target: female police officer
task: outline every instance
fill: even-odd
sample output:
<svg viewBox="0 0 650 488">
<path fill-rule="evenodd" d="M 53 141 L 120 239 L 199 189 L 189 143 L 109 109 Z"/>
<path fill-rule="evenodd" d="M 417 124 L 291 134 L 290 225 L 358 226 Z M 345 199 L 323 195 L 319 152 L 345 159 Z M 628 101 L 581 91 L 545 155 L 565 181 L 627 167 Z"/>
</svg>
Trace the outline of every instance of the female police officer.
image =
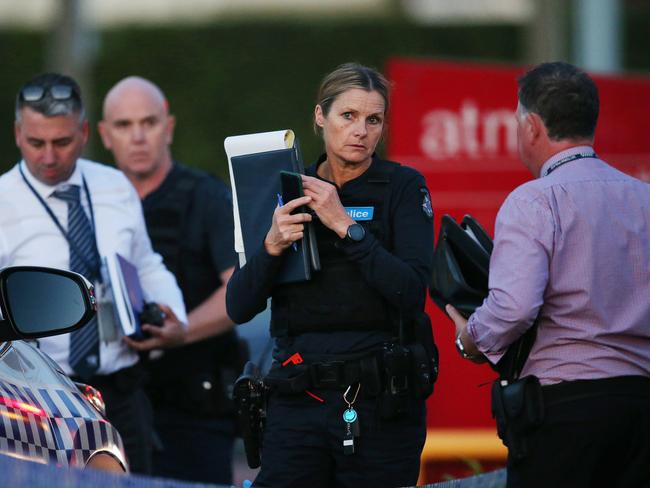
<svg viewBox="0 0 650 488">
<path fill-rule="evenodd" d="M 431 264 L 433 233 L 431 202 L 422 176 L 414 170 L 376 157 L 375 149 L 383 133 L 388 103 L 388 82 L 378 71 L 357 64 L 344 64 L 325 77 L 321 85 L 314 117 L 315 130 L 323 137 L 325 152 L 303 177 L 304 196 L 276 209 L 264 244 L 230 280 L 227 291 L 227 310 L 236 323 L 243 323 L 265 308 L 267 297 L 272 296 L 271 334 L 275 339 L 274 364 L 265 382 L 271 386 L 262 451 L 262 465 L 255 486 L 309 487 L 352 486 L 402 486 L 416 483 L 425 435 L 424 395 L 416 395 L 411 373 L 409 353 L 396 338 L 408 336 L 415 317 L 422 315 Z M 274 286 L 274 277 L 292 243 L 303 237 L 303 223 L 314 220 L 322 269 L 306 282 Z M 314 214 L 291 212 L 302 205 L 307 205 Z"/>
</svg>

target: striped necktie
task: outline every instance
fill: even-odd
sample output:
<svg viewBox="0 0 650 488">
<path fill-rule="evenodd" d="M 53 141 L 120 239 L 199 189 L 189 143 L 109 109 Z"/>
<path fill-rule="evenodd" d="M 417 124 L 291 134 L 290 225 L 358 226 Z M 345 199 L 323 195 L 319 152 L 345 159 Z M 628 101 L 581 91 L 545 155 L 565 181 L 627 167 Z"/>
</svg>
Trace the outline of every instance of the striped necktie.
<svg viewBox="0 0 650 488">
<path fill-rule="evenodd" d="M 66 202 L 68 207 L 68 241 L 75 244 L 69 246 L 69 270 L 82 274 L 92 282 L 96 282 L 99 278 L 100 261 L 93 230 L 80 202 L 80 186 L 71 185 L 64 189 L 57 190 L 53 193 L 55 197 Z M 96 315 L 87 325 L 72 332 L 70 336 L 70 346 L 69 361 L 70 365 L 77 375 L 86 380 L 96 372 L 99 366 L 99 336 Z"/>
</svg>

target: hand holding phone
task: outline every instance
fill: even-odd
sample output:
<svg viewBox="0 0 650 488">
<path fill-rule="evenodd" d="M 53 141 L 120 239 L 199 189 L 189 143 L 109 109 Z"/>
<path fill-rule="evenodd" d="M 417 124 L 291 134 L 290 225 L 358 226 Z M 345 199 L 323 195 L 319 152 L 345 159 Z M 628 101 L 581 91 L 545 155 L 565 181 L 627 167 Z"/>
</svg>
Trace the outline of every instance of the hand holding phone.
<svg viewBox="0 0 650 488">
<path fill-rule="evenodd" d="M 283 203 L 285 204 L 293 200 L 304 196 L 304 193 L 302 183 L 302 177 L 299 173 L 284 171 L 280 171 L 281 187 L 281 194 Z M 301 213 L 307 212 L 307 208 L 304 206 L 300 206 L 292 213 L 303 212 Z"/>
</svg>

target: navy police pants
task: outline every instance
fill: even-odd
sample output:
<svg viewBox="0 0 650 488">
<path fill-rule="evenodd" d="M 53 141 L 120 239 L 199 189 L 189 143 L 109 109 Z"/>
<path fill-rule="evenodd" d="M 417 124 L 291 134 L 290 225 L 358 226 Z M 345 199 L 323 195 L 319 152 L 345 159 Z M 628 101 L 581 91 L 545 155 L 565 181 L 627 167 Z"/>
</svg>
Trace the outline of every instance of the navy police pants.
<svg viewBox="0 0 650 488">
<path fill-rule="evenodd" d="M 344 454 L 343 445 L 345 426 L 342 416 L 347 406 L 343 399 L 343 391 L 314 391 L 324 402 L 312 398 L 307 393 L 289 394 L 272 393 L 268 403 L 267 418 L 263 441 L 261 470 L 254 483 L 256 487 L 368 487 L 393 487 L 414 485 L 418 479 L 420 458 L 426 435 L 425 406 L 422 400 L 412 400 L 408 412 L 389 420 L 379 419 L 378 398 L 364 398 L 362 387 L 354 407 L 358 414 L 361 435 L 355 441 L 355 453 L 350 455 Z"/>
</svg>

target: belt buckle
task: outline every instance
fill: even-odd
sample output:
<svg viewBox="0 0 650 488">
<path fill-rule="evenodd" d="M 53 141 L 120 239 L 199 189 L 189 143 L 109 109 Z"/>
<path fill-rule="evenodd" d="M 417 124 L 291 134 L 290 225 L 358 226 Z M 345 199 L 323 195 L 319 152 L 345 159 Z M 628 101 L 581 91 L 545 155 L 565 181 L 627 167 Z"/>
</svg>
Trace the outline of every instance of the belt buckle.
<svg viewBox="0 0 650 488">
<path fill-rule="evenodd" d="M 319 388 L 336 388 L 340 386 L 344 363 L 343 361 L 331 361 L 333 362 L 321 363 L 315 363 L 312 365 L 313 377 L 312 377 L 314 385 Z"/>
</svg>

